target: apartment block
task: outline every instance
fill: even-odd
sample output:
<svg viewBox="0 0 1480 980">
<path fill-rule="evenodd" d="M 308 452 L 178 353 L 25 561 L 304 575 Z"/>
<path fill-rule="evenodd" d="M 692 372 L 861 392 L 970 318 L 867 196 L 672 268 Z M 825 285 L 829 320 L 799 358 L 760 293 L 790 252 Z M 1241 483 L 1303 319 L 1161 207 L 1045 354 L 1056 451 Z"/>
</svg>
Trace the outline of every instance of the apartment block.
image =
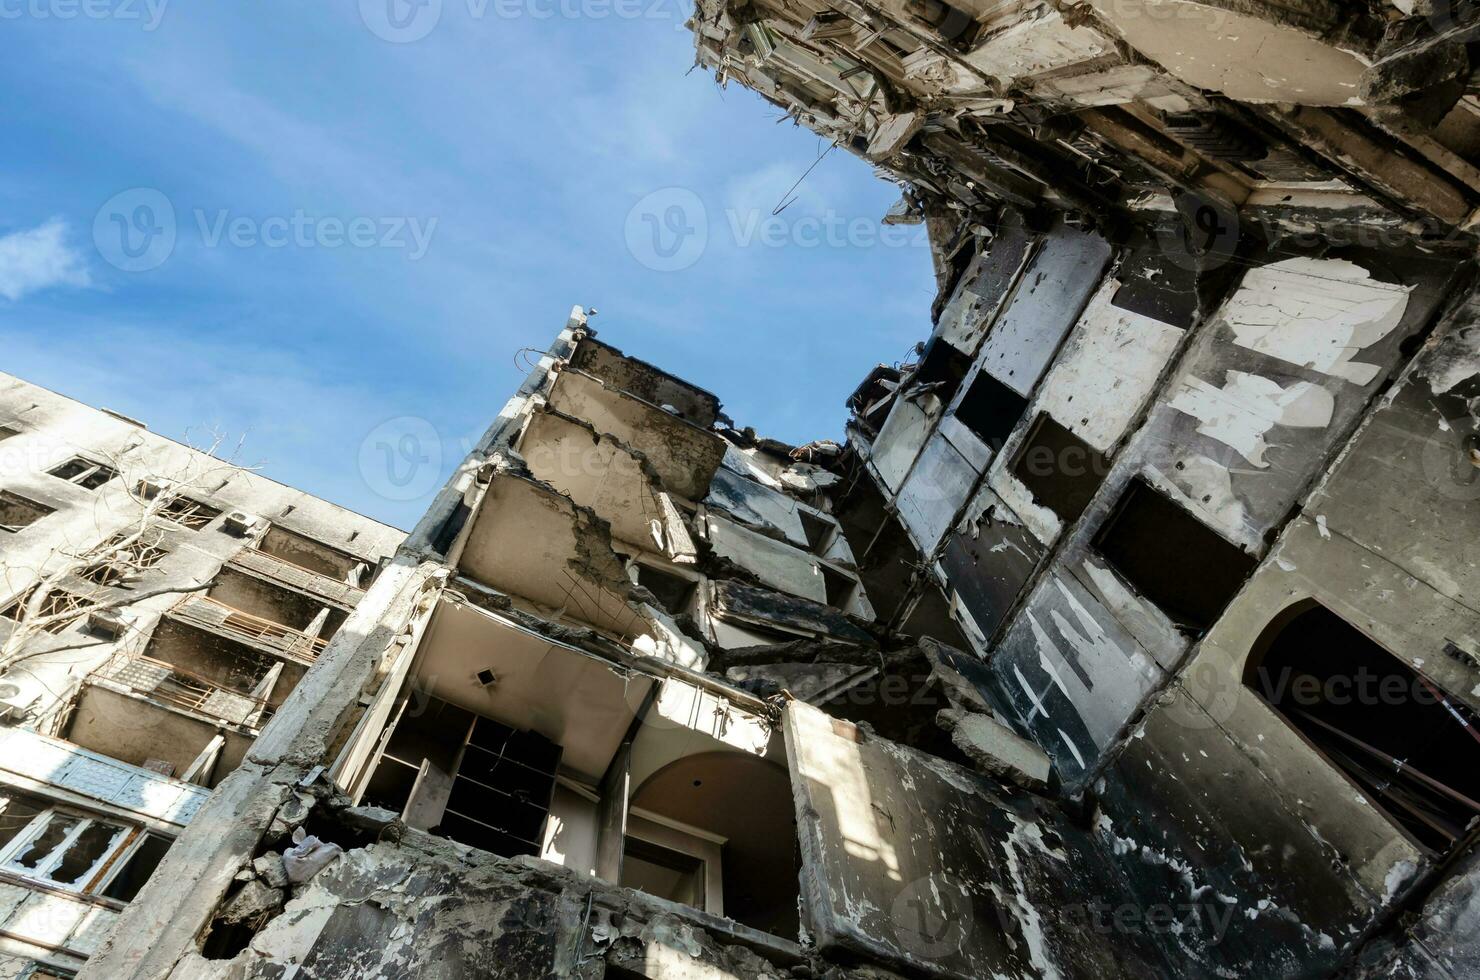
<svg viewBox="0 0 1480 980">
<path fill-rule="evenodd" d="M 241 762 L 265 726 L 324 650 L 404 536 L 401 532 L 267 480 L 208 451 L 209 443 L 192 448 L 152 434 L 135 421 L 85 406 L 9 376 L 0 375 L 0 756 L 0 976 L 70 977 L 92 952 L 211 793 Z"/>
</svg>

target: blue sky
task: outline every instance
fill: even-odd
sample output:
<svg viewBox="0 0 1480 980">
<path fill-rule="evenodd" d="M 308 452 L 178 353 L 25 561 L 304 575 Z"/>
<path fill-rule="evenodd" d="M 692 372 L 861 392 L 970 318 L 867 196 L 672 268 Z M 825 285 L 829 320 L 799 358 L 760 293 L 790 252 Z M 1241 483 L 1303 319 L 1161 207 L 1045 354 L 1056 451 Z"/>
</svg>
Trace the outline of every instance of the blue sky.
<svg viewBox="0 0 1480 980">
<path fill-rule="evenodd" d="M 684 0 L 466 0 L 185 3 L 181 0 L 0 0 L 0 126 L 6 150 L 0 177 L 0 370 L 147 421 L 155 432 L 199 442 L 213 429 L 246 441 L 239 460 L 269 476 L 404 528 L 414 523 L 437 485 L 522 379 L 518 349 L 547 346 L 574 304 L 597 307 L 601 337 L 716 392 L 736 422 L 793 442 L 841 435 L 845 396 L 876 361 L 896 361 L 928 333 L 933 280 L 921 230 L 883 232 L 876 222 L 899 192 L 841 149 L 820 162 L 778 219 L 769 213 L 823 147 L 754 95 L 695 69 Z M 376 451 L 415 435 L 425 472 L 403 488 L 376 476 Z"/>
</svg>

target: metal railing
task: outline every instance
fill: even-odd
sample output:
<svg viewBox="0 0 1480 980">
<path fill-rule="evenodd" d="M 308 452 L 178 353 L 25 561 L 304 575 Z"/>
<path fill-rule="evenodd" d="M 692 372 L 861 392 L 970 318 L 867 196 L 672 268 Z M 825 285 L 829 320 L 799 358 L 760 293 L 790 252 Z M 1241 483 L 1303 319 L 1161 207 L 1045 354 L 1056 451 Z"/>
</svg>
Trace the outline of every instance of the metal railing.
<svg viewBox="0 0 1480 980">
<path fill-rule="evenodd" d="M 278 623 L 247 613 L 207 596 L 196 596 L 185 605 L 186 609 L 196 608 L 211 611 L 212 615 L 200 617 L 209 620 L 221 633 L 259 642 L 264 642 L 285 653 L 313 662 L 328 644 L 327 640 L 308 635 Z"/>
<path fill-rule="evenodd" d="M 214 681 L 175 665 L 142 655 L 126 660 L 110 673 L 110 679 L 154 699 L 200 714 L 258 727 L 272 714 L 273 709 L 268 701 L 227 688 Z"/>
</svg>

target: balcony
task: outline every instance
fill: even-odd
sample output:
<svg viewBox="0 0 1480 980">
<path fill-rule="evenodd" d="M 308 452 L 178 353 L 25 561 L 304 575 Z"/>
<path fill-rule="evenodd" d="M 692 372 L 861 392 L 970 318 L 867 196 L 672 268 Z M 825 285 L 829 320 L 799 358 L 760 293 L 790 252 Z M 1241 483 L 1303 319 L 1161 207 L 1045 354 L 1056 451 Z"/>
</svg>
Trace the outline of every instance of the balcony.
<svg viewBox="0 0 1480 980">
<path fill-rule="evenodd" d="M 353 609 L 364 595 L 363 588 L 330 577 L 322 571 L 307 567 L 259 549 L 245 548 L 231 557 L 227 564 L 290 589 L 309 593 L 324 601 L 348 611 Z"/>
<path fill-rule="evenodd" d="M 259 730 L 272 713 L 274 707 L 267 699 L 229 689 L 207 677 L 168 663 L 145 656 L 140 656 L 115 666 L 104 674 L 111 680 L 151 699 L 194 713 Z"/>
<path fill-rule="evenodd" d="M 197 596 L 186 600 L 172 610 L 169 616 L 192 626 L 239 640 L 305 666 L 311 666 L 327 645 L 327 639 L 312 637 L 277 622 L 247 613 L 207 596 Z"/>
</svg>

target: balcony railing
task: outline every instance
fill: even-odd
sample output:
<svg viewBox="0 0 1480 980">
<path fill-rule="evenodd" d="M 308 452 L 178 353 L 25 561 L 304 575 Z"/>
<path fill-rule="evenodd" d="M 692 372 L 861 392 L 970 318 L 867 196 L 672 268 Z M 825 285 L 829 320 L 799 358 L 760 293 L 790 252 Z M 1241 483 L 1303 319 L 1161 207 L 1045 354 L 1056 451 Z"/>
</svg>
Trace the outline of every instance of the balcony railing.
<svg viewBox="0 0 1480 980">
<path fill-rule="evenodd" d="M 346 609 L 353 609 L 365 593 L 363 589 L 255 548 L 244 548 L 229 559 L 229 563 L 288 587 L 312 593 Z"/>
<path fill-rule="evenodd" d="M 243 612 L 207 596 L 196 596 L 184 602 L 173 611 L 172 615 L 222 634 L 269 647 L 278 653 L 311 666 L 327 645 L 327 640 L 310 636 L 278 623 Z"/>
<path fill-rule="evenodd" d="M 174 665 L 143 656 L 139 656 L 122 663 L 108 673 L 109 679 L 148 697 L 192 712 L 258 728 L 271 714 L 273 709 L 266 700 L 228 689 L 209 679 Z"/>
</svg>

